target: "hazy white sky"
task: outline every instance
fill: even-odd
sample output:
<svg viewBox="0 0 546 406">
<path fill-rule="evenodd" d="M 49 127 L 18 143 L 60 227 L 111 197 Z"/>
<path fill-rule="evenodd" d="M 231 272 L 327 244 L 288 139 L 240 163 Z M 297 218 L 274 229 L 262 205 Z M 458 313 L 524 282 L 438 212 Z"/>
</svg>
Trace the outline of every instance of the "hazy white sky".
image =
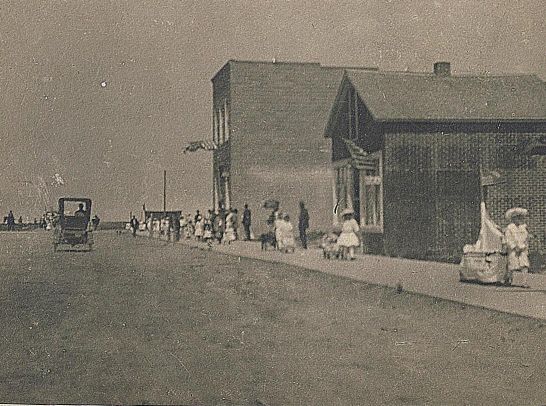
<svg viewBox="0 0 546 406">
<path fill-rule="evenodd" d="M 98 212 L 104 218 L 119 218 L 139 209 L 144 202 L 151 208 L 162 208 L 162 170 L 168 170 L 168 207 L 187 210 L 210 205 L 211 153 L 180 154 L 187 142 L 210 137 L 211 76 L 229 59 L 313 61 L 339 66 L 376 66 L 386 70 L 430 71 L 435 60 L 451 61 L 454 73 L 506 72 L 535 73 L 546 80 L 546 3 L 542 0 L 373 0 L 225 1 L 125 0 L 35 1 L 3 0 L 0 4 L 0 84 L 3 96 L 0 102 L 1 178 L 0 213 L 13 209 L 17 215 L 38 216 L 44 206 L 38 194 L 40 182 L 48 183 L 52 202 L 61 195 L 88 195 L 95 199 Z M 53 186 L 55 173 L 63 179 L 64 185 Z"/>
</svg>

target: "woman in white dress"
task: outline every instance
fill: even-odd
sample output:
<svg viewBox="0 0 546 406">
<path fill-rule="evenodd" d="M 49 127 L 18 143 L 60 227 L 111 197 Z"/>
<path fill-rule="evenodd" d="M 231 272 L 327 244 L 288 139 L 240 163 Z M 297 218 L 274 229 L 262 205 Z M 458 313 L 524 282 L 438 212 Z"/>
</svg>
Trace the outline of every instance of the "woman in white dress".
<svg viewBox="0 0 546 406">
<path fill-rule="evenodd" d="M 223 238 L 223 242 L 229 244 L 236 239 L 234 226 L 235 216 L 235 215 L 232 208 L 226 216 L 225 223 L 225 228 Z"/>
<path fill-rule="evenodd" d="M 294 236 L 293 225 L 291 224 L 289 215 L 285 214 L 283 217 L 283 221 L 280 224 L 280 239 L 281 243 L 282 251 L 286 253 L 295 251 L 295 240 Z"/>
<path fill-rule="evenodd" d="M 504 283 L 509 286 L 512 282 L 512 275 L 514 271 L 520 271 L 522 274 L 522 287 L 529 288 L 527 281 L 527 276 L 530 265 L 528 254 L 528 242 L 529 236 L 525 222 L 525 218 L 528 214 L 528 210 L 521 208 L 512 208 L 506 212 L 506 217 L 510 222 L 505 231 L 505 242 L 508 254 L 508 276 Z"/>
<path fill-rule="evenodd" d="M 349 252 L 348 253 L 348 257 L 351 261 L 355 259 L 354 254 L 354 249 L 360 245 L 360 242 L 357 233 L 359 233 L 359 226 L 356 220 L 354 219 L 353 214 L 354 213 L 352 209 L 345 209 L 342 213 L 343 220 L 341 233 L 337 241 L 337 245 L 342 248 L 345 253 Z"/>
</svg>

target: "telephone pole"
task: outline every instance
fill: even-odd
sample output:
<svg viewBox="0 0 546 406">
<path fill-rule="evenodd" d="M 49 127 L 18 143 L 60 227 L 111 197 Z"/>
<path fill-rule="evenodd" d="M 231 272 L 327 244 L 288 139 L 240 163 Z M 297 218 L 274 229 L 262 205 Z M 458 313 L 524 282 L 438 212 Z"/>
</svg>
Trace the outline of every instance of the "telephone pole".
<svg viewBox="0 0 546 406">
<path fill-rule="evenodd" d="M 163 177 L 163 205 L 164 217 L 166 214 L 166 172 L 168 171 L 164 170 Z"/>
</svg>

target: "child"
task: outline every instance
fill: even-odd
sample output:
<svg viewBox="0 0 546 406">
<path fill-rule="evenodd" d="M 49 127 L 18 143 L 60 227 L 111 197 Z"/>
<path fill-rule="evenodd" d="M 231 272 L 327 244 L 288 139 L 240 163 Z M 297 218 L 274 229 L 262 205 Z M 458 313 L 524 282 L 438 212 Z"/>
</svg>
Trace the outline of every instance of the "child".
<svg viewBox="0 0 546 406">
<path fill-rule="evenodd" d="M 203 236 L 203 220 L 201 216 L 197 210 L 197 213 L 195 217 L 195 221 L 194 228 L 195 228 L 194 235 L 197 240 L 197 241 L 201 241 Z"/>
<path fill-rule="evenodd" d="M 212 222 L 210 216 L 210 210 L 205 216 L 203 223 L 203 239 L 207 244 L 208 248 L 212 248 L 213 233 L 212 230 Z"/>
<path fill-rule="evenodd" d="M 508 255 L 508 276 L 504 283 L 509 286 L 512 282 L 512 276 L 514 271 L 521 271 L 522 275 L 522 287 L 529 288 L 527 281 L 527 276 L 530 265 L 528 255 L 528 240 L 529 236 L 525 222 L 525 218 L 528 214 L 528 210 L 521 208 L 512 208 L 507 211 L 505 216 L 510 223 L 505 230 L 505 239 Z"/>
<path fill-rule="evenodd" d="M 333 232 L 327 233 L 329 234 L 324 234 L 321 240 L 321 247 L 323 251 L 323 257 L 328 259 L 332 259 L 333 257 L 338 258 L 339 256 L 339 247 L 337 243 L 338 235 Z"/>
<path fill-rule="evenodd" d="M 337 245 L 343 249 L 346 253 L 348 250 L 348 257 L 351 261 L 355 259 L 354 254 L 354 248 L 359 246 L 360 244 L 357 234 L 359 231 L 359 226 L 357 222 L 353 217 L 353 210 L 346 208 L 342 213 L 343 224 L 342 225 L 341 233 L 337 241 Z"/>
</svg>

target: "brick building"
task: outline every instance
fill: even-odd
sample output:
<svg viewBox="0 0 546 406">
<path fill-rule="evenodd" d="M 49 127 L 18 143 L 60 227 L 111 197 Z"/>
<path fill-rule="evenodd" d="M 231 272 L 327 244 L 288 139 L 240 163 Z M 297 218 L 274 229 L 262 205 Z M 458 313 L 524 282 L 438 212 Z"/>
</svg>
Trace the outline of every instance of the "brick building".
<svg viewBox="0 0 546 406">
<path fill-rule="evenodd" d="M 280 201 L 282 211 L 289 212 L 296 226 L 298 213 L 298 201 L 303 200 L 308 207 L 311 220 L 311 229 L 325 229 L 331 225 L 332 201 L 332 186 L 330 166 L 330 140 L 324 138 L 323 134 L 329 111 L 337 93 L 344 69 L 324 67 L 317 63 L 251 62 L 229 60 L 212 79 L 213 91 L 213 138 L 218 148 L 213 154 L 213 206 L 217 207 L 221 202 L 227 207 L 242 209 L 244 204 L 248 203 L 253 213 L 253 228 L 256 234 L 266 229 L 265 221 L 271 210 L 262 209 L 265 200 L 272 199 Z"/>
<path fill-rule="evenodd" d="M 476 76 L 452 76 L 449 63 L 436 63 L 431 74 L 384 72 L 346 71 L 330 116 L 325 135 L 333 140 L 332 157 L 334 172 L 334 199 L 341 207 L 352 207 L 362 226 L 364 247 L 370 252 L 421 259 L 456 260 L 460 258 L 463 245 L 477 240 L 480 223 L 479 203 L 483 195 L 493 219 L 501 226 L 505 226 L 504 212 L 510 207 L 521 206 L 530 210 L 528 224 L 532 233 L 531 250 L 535 254 L 544 252 L 546 225 L 546 163 L 541 156 L 546 142 L 546 87 L 544 82 L 532 75 Z M 354 168 L 355 154 L 366 152 L 371 167 L 358 170 Z M 483 189 L 484 174 L 495 173 L 501 175 L 496 184 Z"/>
</svg>

